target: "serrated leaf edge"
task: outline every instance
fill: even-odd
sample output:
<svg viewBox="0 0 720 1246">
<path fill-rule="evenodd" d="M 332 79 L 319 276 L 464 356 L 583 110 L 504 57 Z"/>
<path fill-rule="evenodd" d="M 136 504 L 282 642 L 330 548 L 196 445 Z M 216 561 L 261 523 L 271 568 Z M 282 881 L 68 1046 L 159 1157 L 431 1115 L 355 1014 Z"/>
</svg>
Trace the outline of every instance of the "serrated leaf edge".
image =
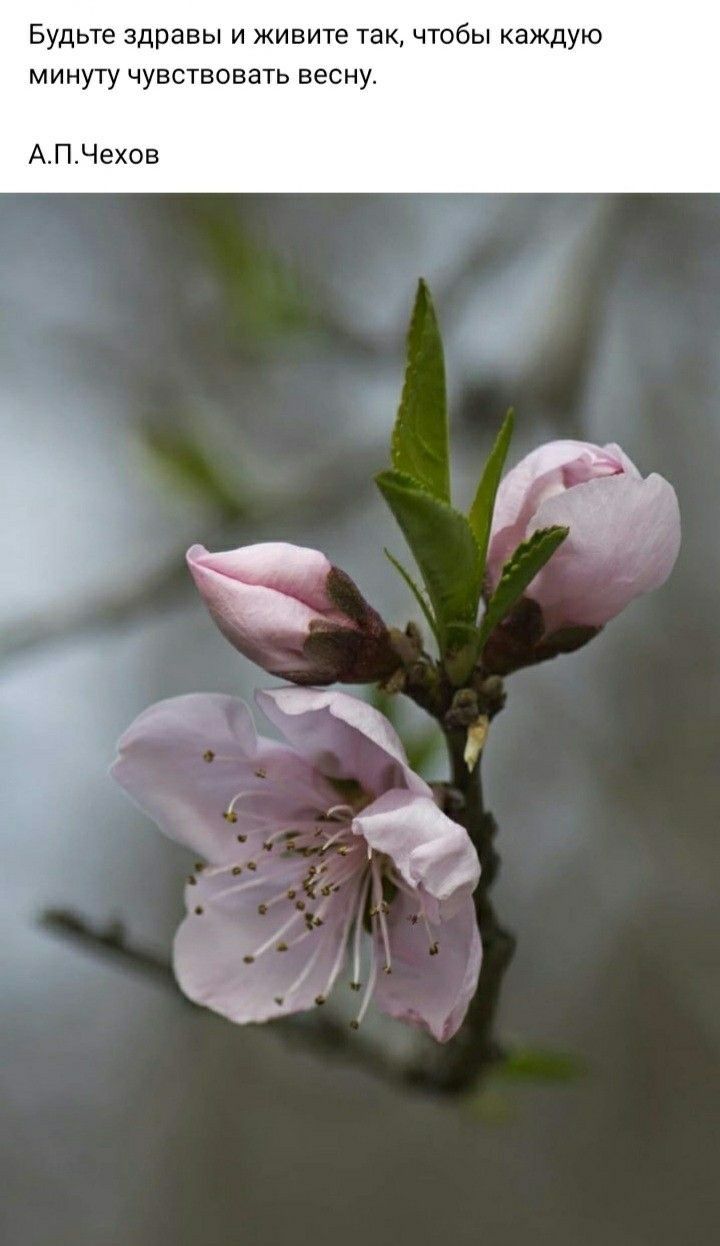
<svg viewBox="0 0 720 1246">
<path fill-rule="evenodd" d="M 513 606 L 527 585 L 522 586 L 516 597 L 509 600 L 499 613 L 493 611 L 493 605 L 502 595 L 502 590 L 522 566 L 538 549 L 545 542 L 552 544 L 545 558 L 536 569 L 531 579 L 540 572 L 569 533 L 569 527 L 553 526 L 548 528 L 538 529 L 524 542 L 519 545 L 504 565 L 496 588 L 487 604 L 486 611 L 481 625 L 479 649 L 481 650 L 494 628 L 498 625 Z"/>
</svg>

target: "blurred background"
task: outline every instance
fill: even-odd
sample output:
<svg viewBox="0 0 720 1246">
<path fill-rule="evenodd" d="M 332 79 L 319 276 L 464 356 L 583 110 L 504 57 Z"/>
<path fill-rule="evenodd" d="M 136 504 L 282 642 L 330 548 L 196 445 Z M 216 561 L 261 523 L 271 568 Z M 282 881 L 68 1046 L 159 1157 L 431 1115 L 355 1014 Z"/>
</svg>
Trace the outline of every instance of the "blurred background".
<svg viewBox="0 0 720 1246">
<path fill-rule="evenodd" d="M 715 197 L 507 196 L 160 197 L 8 196 L 0 200 L 0 397 L 4 486 L 0 500 L 0 713 L 5 890 L 2 908 L 2 1241 L 10 1246 L 116 1246 L 256 1244 L 386 1242 L 651 1246 L 711 1240 L 720 1207 L 717 1185 L 720 1014 L 718 995 L 718 459 L 720 447 L 720 199 Z M 430 1101 L 379 1083 L 362 1071 L 283 1041 L 271 1027 L 238 1028 L 186 1006 L 167 985 L 43 929 L 38 916 L 49 907 L 70 907 L 99 925 L 119 919 L 135 943 L 165 956 L 181 911 L 186 863 L 105 777 L 118 734 L 149 701 L 193 690 L 228 690 L 247 696 L 267 679 L 223 642 L 189 585 L 182 555 L 194 540 L 219 549 L 270 538 L 322 547 L 391 622 L 405 623 L 414 606 L 381 550 L 406 551 L 370 480 L 384 464 L 402 377 L 404 332 L 418 276 L 429 278 L 444 330 L 452 405 L 456 499 L 467 506 L 493 435 L 509 403 L 519 416 L 512 462 L 539 441 L 560 436 L 620 442 L 644 472 L 661 471 L 678 488 L 685 544 L 669 585 L 634 604 L 584 651 L 516 676 L 485 753 L 486 794 L 501 826 L 498 910 L 520 939 L 501 1005 L 503 1035 L 566 1054 L 586 1070 L 563 1084 L 502 1084 L 463 1104 Z M 443 757 L 427 756 L 426 775 L 444 778 Z M 423 724 L 413 718 L 406 728 L 421 749 Z"/>
</svg>

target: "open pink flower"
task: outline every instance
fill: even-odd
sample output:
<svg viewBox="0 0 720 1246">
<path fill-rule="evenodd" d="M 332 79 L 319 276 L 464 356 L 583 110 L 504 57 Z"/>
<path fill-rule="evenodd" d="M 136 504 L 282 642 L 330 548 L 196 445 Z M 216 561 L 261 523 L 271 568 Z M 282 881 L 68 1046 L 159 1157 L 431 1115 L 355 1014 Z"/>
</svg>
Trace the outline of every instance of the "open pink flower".
<svg viewBox="0 0 720 1246">
<path fill-rule="evenodd" d="M 198 544 L 187 550 L 188 566 L 204 602 L 222 633 L 238 650 L 268 672 L 296 683 L 317 685 L 335 682 L 364 683 L 387 677 L 398 665 L 386 626 L 377 612 L 367 603 L 350 577 L 318 551 L 281 542 L 268 542 L 213 554 Z"/>
<path fill-rule="evenodd" d="M 644 478 L 620 447 L 612 443 L 603 447 L 579 441 L 559 440 L 543 445 L 528 455 L 502 479 L 497 495 L 488 556 L 489 586 L 495 587 L 504 563 L 518 545 L 538 529 L 554 525 L 569 526 L 569 535 L 527 590 L 527 596 L 541 608 L 545 635 L 572 627 L 598 628 L 620 612 L 635 597 L 663 585 L 673 568 L 680 546 L 680 519 L 676 495 L 671 485 L 657 473 Z"/>
<path fill-rule="evenodd" d="M 372 997 L 391 1016 L 424 1027 L 441 1042 L 457 1032 L 477 985 L 482 953 L 471 895 L 480 876 L 477 855 L 465 831 L 440 811 L 427 784 L 410 769 L 401 742 L 387 720 L 372 707 L 342 692 L 289 688 L 257 693 L 258 705 L 289 742 L 285 746 L 257 736 L 245 703 L 219 693 L 183 696 L 156 704 L 141 715 L 121 739 L 112 774 L 166 833 L 202 857 L 186 888 L 187 915 L 177 932 L 173 961 L 180 986 L 190 998 L 237 1022 L 263 1021 L 324 1003 L 349 959 L 352 987 L 363 992 L 354 1027 L 362 1021 Z"/>
</svg>

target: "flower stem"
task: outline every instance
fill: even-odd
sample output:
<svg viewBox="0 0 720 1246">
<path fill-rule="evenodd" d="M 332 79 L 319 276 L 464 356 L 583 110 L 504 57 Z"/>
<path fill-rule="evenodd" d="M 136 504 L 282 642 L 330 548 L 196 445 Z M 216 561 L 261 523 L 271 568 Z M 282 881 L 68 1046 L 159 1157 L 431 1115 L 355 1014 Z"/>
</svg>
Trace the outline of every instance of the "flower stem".
<svg viewBox="0 0 720 1246">
<path fill-rule="evenodd" d="M 449 814 L 465 827 L 478 852 L 482 873 L 474 896 L 476 913 L 483 949 L 483 959 L 477 990 L 468 1010 L 465 1022 L 455 1037 L 443 1049 L 443 1060 L 438 1075 L 444 1090 L 457 1093 L 466 1090 L 493 1064 L 502 1058 L 502 1051 L 493 1034 L 503 977 L 514 955 L 516 939 L 498 920 L 489 894 L 499 869 L 499 858 L 494 845 L 497 826 L 493 817 L 484 807 L 480 759 L 470 773 L 464 759 L 465 734 L 463 730 L 445 730 L 451 763 L 453 786 L 464 798 L 461 807 Z"/>
<path fill-rule="evenodd" d="M 483 949 L 483 958 L 477 990 L 462 1026 L 452 1040 L 438 1049 L 431 1068 L 426 1065 L 417 1068 L 415 1082 L 449 1093 L 460 1093 L 472 1087 L 491 1066 L 503 1058 L 503 1052 L 493 1033 L 504 975 L 512 959 L 516 944 L 515 936 L 503 927 L 498 919 L 489 894 L 499 871 L 499 859 L 494 843 L 498 824 L 484 805 L 481 772 L 482 753 L 471 770 L 464 759 L 469 729 L 483 714 L 489 722 L 503 708 L 505 697 L 501 681 L 475 671 L 464 689 L 454 689 L 443 666 L 424 653 L 407 665 L 403 692 L 438 722 L 447 743 L 451 769 L 451 782 L 447 787 L 446 814 L 465 827 L 477 850 L 481 867 L 481 878 L 473 897 Z"/>
</svg>

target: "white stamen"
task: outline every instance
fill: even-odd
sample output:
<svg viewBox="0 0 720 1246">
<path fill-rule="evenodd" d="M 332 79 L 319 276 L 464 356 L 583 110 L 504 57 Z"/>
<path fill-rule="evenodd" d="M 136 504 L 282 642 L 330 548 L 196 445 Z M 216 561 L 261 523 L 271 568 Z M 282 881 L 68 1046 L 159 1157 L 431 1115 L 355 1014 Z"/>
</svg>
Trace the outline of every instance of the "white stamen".
<svg viewBox="0 0 720 1246">
<path fill-rule="evenodd" d="M 302 830 L 294 829 L 285 828 L 276 831 L 265 839 L 263 846 L 269 845 L 273 845 L 280 840 L 286 839 L 288 843 L 297 841 L 303 834 Z"/>
<path fill-rule="evenodd" d="M 262 944 L 251 955 L 256 959 L 269 949 L 276 944 L 298 919 L 303 916 L 300 912 L 294 911 L 291 917 Z"/>
<path fill-rule="evenodd" d="M 325 841 L 320 849 L 320 855 L 324 854 L 329 848 L 346 834 L 346 827 L 344 824 L 337 833 L 325 840 Z"/>
<path fill-rule="evenodd" d="M 314 952 L 310 957 L 301 971 L 289 988 L 285 991 L 284 1000 L 286 1002 L 294 994 L 298 991 L 311 972 L 323 950 L 323 944 L 319 943 Z"/>
<path fill-rule="evenodd" d="M 354 813 L 352 806 L 345 804 L 339 804 L 329 808 L 325 813 L 325 818 L 335 820 L 340 820 L 344 822 L 353 817 Z"/>
<path fill-rule="evenodd" d="M 371 876 L 369 869 L 366 874 L 361 888 L 358 905 L 356 910 L 353 949 L 353 984 L 360 984 L 360 948 L 363 924 L 363 918 Z"/>
<path fill-rule="evenodd" d="M 266 800 L 277 798 L 277 792 L 269 788 L 247 789 L 243 788 L 236 793 L 232 798 L 227 808 L 227 812 L 234 812 L 235 805 L 243 800 L 252 799 Z"/>
<path fill-rule="evenodd" d="M 358 1029 L 364 1018 L 374 991 L 377 979 L 377 956 L 373 954 L 370 973 L 360 1008 L 355 1020 L 350 1023 L 352 1029 Z"/>
<path fill-rule="evenodd" d="M 251 889 L 260 888 L 267 886 L 267 878 L 259 877 L 235 883 L 230 883 L 225 887 L 218 891 L 214 892 L 210 898 L 214 901 L 225 898 L 226 896 L 239 894 Z"/>
<path fill-rule="evenodd" d="M 415 919 L 420 918 L 422 921 L 427 935 L 430 955 L 436 955 L 438 952 L 438 943 L 434 938 L 426 913 L 421 895 L 406 884 L 404 880 L 394 871 L 392 881 L 395 886 L 412 900 L 414 904 L 418 906 L 414 915 Z"/>
<path fill-rule="evenodd" d="M 385 955 L 385 973 L 391 973 L 391 956 L 387 924 L 383 907 L 382 884 L 377 856 L 373 856 L 371 867 L 373 880 L 373 893 Z"/>
<path fill-rule="evenodd" d="M 347 948 L 348 939 L 354 915 L 354 907 L 350 906 L 349 912 L 344 926 L 343 933 L 338 948 L 337 954 L 325 987 L 322 993 L 325 997 L 329 996 L 344 962 Z"/>
</svg>

